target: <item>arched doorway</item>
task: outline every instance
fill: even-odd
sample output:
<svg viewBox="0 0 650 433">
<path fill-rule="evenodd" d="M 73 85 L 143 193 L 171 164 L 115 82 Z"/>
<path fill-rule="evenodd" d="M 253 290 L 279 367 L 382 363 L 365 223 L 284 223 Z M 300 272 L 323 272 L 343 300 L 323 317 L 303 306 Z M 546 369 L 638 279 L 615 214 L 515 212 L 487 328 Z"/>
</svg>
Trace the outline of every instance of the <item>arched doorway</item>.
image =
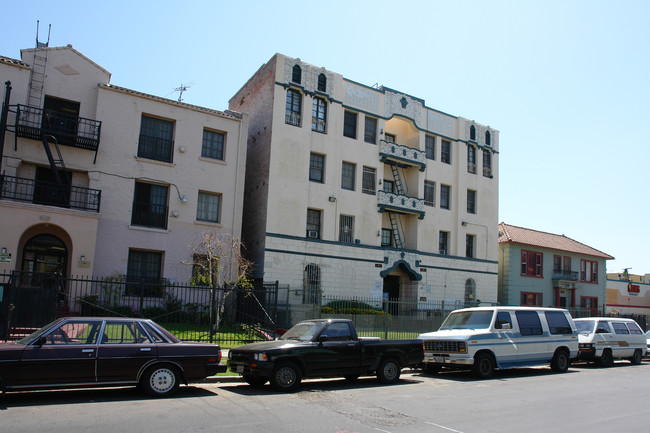
<svg viewBox="0 0 650 433">
<path fill-rule="evenodd" d="M 22 262 L 20 270 L 24 272 L 35 273 L 50 273 L 65 276 L 67 265 L 68 250 L 64 242 L 56 236 L 49 234 L 39 234 L 29 239 L 25 244 L 23 251 Z"/>
</svg>

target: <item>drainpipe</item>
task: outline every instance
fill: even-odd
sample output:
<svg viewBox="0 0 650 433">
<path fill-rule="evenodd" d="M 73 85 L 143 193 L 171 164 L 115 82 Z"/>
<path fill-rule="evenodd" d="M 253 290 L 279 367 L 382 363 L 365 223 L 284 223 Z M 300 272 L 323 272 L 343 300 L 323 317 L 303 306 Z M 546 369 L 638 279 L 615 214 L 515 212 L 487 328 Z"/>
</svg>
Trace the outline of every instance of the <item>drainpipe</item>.
<svg viewBox="0 0 650 433">
<path fill-rule="evenodd" d="M 12 89 L 10 81 L 6 81 L 5 84 L 6 88 L 5 93 L 5 99 L 3 103 L 2 110 L 0 116 L 0 173 L 2 173 L 2 162 L 4 153 L 4 146 L 5 136 L 9 106 L 10 96 Z"/>
</svg>

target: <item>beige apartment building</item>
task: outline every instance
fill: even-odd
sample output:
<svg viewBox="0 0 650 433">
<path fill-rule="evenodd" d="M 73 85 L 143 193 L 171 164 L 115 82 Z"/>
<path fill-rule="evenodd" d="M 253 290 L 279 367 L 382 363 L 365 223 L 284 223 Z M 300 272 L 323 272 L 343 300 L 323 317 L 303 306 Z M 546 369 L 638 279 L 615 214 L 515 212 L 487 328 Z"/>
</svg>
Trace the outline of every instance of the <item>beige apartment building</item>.
<svg viewBox="0 0 650 433">
<path fill-rule="evenodd" d="M 383 86 L 372 87 L 347 79 L 339 74 L 277 53 L 230 99 L 229 108 L 250 115 L 242 235 L 255 262 L 257 278 L 289 285 L 289 302 L 318 302 L 320 294 L 420 301 L 443 301 L 456 305 L 497 301 L 498 160 L 499 132 L 488 126 L 427 107 L 424 100 Z"/>
<path fill-rule="evenodd" d="M 0 82 L 11 84 L 3 87 L 2 96 L 9 95 L 1 165 L 2 183 L 0 198 L 0 246 L 2 250 L 0 272 L 20 271 L 53 273 L 71 276 L 98 276 L 123 275 L 135 279 L 173 279 L 181 282 L 190 279 L 191 266 L 181 263 L 192 261 L 192 246 L 203 231 L 214 231 L 240 236 L 248 117 L 238 113 L 219 111 L 162 98 L 113 85 L 108 71 L 72 47 L 49 47 L 40 43 L 38 48 L 21 50 L 21 60 L 0 56 Z"/>
</svg>

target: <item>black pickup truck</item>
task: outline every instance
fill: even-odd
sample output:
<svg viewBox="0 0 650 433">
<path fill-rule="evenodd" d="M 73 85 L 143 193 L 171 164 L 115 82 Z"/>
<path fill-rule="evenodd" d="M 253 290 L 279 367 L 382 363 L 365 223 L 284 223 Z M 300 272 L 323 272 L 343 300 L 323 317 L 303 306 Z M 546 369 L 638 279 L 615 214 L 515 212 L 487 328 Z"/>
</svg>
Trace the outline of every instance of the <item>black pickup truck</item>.
<svg viewBox="0 0 650 433">
<path fill-rule="evenodd" d="M 390 384 L 398 382 L 402 367 L 417 365 L 422 362 L 424 350 L 422 340 L 387 340 L 358 338 L 353 321 L 341 319 L 320 319 L 300 322 L 294 326 L 278 340 L 254 343 L 229 350 L 228 368 L 234 372 L 241 374 L 246 382 L 252 386 L 262 387 L 268 380 L 276 390 L 287 392 L 296 391 L 303 377 L 344 377 L 349 380 L 354 380 L 363 375 L 376 375 L 380 382 Z"/>
</svg>

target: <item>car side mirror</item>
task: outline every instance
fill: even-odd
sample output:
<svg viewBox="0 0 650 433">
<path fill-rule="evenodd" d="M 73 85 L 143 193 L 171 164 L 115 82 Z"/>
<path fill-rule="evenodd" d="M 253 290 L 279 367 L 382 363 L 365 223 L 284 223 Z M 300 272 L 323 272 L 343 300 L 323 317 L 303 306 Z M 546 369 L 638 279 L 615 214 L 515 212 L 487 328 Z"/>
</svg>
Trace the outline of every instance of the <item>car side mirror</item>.
<svg viewBox="0 0 650 433">
<path fill-rule="evenodd" d="M 510 330 L 511 328 L 511 324 L 509 323 L 504 323 L 501 325 L 501 329 L 506 330 Z"/>
<path fill-rule="evenodd" d="M 326 335 L 320 335 L 318 339 L 319 344 L 321 344 L 327 341 L 328 340 L 328 336 Z"/>
<path fill-rule="evenodd" d="M 36 340 L 35 345 L 40 346 L 46 344 L 47 340 L 45 336 L 41 336 Z"/>
</svg>

